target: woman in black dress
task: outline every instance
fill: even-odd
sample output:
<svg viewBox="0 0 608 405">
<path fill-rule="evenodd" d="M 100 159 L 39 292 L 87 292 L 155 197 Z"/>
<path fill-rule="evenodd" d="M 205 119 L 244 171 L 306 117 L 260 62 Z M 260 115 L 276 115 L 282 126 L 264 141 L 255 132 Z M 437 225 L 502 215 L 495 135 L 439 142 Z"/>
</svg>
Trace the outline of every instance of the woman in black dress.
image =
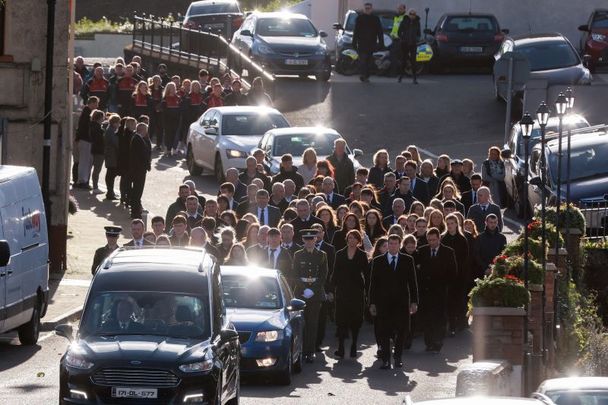
<svg viewBox="0 0 608 405">
<path fill-rule="evenodd" d="M 359 220 L 357 216 L 353 213 L 349 213 L 344 216 L 343 223 L 341 229 L 336 231 L 333 236 L 331 244 L 335 247 L 336 251 L 343 249 L 346 245 L 346 237 L 349 231 L 353 230 L 357 230 L 361 233 L 361 228 Z"/>
<path fill-rule="evenodd" d="M 352 338 L 350 357 L 354 359 L 357 355 L 357 339 L 363 319 L 365 300 L 365 284 L 364 275 L 368 266 L 368 259 L 366 253 L 360 248 L 363 238 L 360 230 L 352 230 L 347 233 L 346 241 L 347 246 L 336 253 L 334 268 L 330 283 L 330 291 L 334 291 L 335 299 L 335 321 L 337 326 L 339 343 L 338 349 L 334 354 L 340 358 L 344 358 L 344 340 L 350 330 Z"/>
</svg>

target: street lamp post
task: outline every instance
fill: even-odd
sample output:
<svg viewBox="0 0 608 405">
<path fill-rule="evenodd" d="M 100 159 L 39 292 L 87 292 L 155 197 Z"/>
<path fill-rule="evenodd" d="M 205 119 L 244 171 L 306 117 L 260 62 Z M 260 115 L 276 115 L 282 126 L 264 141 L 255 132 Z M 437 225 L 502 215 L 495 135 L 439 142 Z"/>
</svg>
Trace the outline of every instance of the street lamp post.
<svg viewBox="0 0 608 405">
<path fill-rule="evenodd" d="M 566 113 L 568 102 L 564 93 L 560 93 L 557 98 L 555 105 L 557 114 L 559 119 L 558 152 L 558 157 L 557 178 L 556 182 L 557 188 L 556 217 L 556 228 L 559 233 L 560 230 L 560 221 L 561 199 L 561 186 L 562 164 L 562 149 L 563 127 L 563 118 L 565 113 Z M 559 252 L 560 246 L 559 237 L 556 244 L 556 251 Z"/>
<path fill-rule="evenodd" d="M 568 131 L 567 138 L 567 151 L 566 174 L 566 202 L 568 208 L 571 201 L 570 197 L 570 193 L 571 161 L 571 122 L 567 122 Z M 566 89 L 565 95 L 567 102 L 567 114 L 571 115 L 575 99 L 573 93 L 573 91 L 570 87 Z"/>
<path fill-rule="evenodd" d="M 523 195 L 524 205 L 523 209 L 525 225 L 524 230 L 524 280 L 526 288 L 528 287 L 529 243 L 528 216 L 528 205 L 529 207 L 528 198 L 529 176 L 529 144 L 530 138 L 534 125 L 534 121 L 529 113 L 526 112 L 519 123 L 522 130 L 522 137 L 524 141 L 524 180 Z"/>
</svg>

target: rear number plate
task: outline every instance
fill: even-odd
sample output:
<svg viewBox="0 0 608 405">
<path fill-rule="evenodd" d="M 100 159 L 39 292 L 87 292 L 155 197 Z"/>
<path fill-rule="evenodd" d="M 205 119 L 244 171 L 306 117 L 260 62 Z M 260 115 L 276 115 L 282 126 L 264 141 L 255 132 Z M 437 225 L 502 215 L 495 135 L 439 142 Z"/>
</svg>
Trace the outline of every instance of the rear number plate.
<svg viewBox="0 0 608 405">
<path fill-rule="evenodd" d="M 286 65 L 308 65 L 308 60 L 304 59 L 286 59 L 285 62 Z"/>
<path fill-rule="evenodd" d="M 461 47 L 460 50 L 461 52 L 466 53 L 479 53 L 483 52 L 483 48 L 481 47 Z"/>
<path fill-rule="evenodd" d="M 209 24 L 206 24 L 204 25 L 204 29 L 222 29 L 224 28 L 224 24 L 222 23 L 213 23 Z"/>
<path fill-rule="evenodd" d="M 125 398 L 148 399 L 156 399 L 158 394 L 157 389 L 141 388 L 114 387 L 113 387 L 112 388 L 112 398 Z"/>
</svg>

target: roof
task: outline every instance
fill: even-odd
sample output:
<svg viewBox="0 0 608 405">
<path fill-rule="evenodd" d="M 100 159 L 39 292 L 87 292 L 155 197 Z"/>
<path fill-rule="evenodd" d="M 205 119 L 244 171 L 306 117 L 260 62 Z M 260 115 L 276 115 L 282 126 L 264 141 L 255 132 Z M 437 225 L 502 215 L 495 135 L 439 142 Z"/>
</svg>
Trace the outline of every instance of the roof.
<svg viewBox="0 0 608 405">
<path fill-rule="evenodd" d="M 582 128 L 571 134 L 570 140 L 572 149 L 576 149 L 580 147 L 586 147 L 592 145 L 604 144 L 604 143 L 608 142 L 608 132 L 605 130 L 601 131 L 594 130 L 595 127 L 589 127 L 589 130 L 594 132 L 577 132 L 586 130 L 588 128 Z M 547 147 L 552 150 L 557 149 L 559 145 L 559 139 L 557 134 L 550 134 L 547 138 Z M 567 142 L 568 139 L 567 132 L 564 131 L 562 135 L 562 145 Z"/>
<path fill-rule="evenodd" d="M 209 3 L 226 4 L 238 3 L 238 0 L 197 0 L 199 1 L 194 1 L 190 4 L 193 5 L 204 5 Z"/>
<path fill-rule="evenodd" d="M 267 131 L 275 136 L 290 135 L 305 134 L 309 133 L 312 134 L 316 133 L 321 134 L 333 134 L 341 136 L 335 129 L 324 127 L 289 127 L 285 128 L 278 128 Z"/>
<path fill-rule="evenodd" d="M 608 390 L 608 377 L 569 377 L 565 378 L 558 378 L 545 380 L 539 387 L 539 392 L 574 390 L 593 390 L 597 389 Z"/>
<path fill-rule="evenodd" d="M 499 397 L 457 397 L 459 398 L 454 398 L 435 400 L 416 402 L 416 405 L 420 404 L 421 405 L 513 405 L 520 404 L 525 405 L 542 404 L 542 402 L 531 398 Z"/>
<path fill-rule="evenodd" d="M 514 36 L 511 38 L 515 43 L 516 46 L 526 45 L 534 43 L 551 42 L 563 42 L 567 41 L 563 35 L 559 33 L 537 33 L 535 34 L 527 34 Z"/>
<path fill-rule="evenodd" d="M 22 166 L 0 165 L 0 182 L 2 182 L 15 178 L 30 174 L 31 173 L 36 173 L 34 168 L 30 167 Z"/>
<path fill-rule="evenodd" d="M 258 17 L 265 18 L 284 18 L 288 17 L 294 19 L 304 19 L 308 20 L 308 17 L 302 14 L 296 13 L 292 13 L 287 11 L 269 12 L 261 12 L 257 11 L 253 13 Z"/>
<path fill-rule="evenodd" d="M 269 277 L 276 278 L 278 274 L 278 270 L 269 269 L 256 266 L 231 266 L 221 265 L 220 267 L 222 276 L 223 275 L 252 276 L 263 277 Z"/>
<path fill-rule="evenodd" d="M 225 106 L 221 107 L 215 107 L 214 109 L 219 111 L 220 113 L 225 114 L 253 113 L 266 113 L 264 114 L 272 113 L 281 114 L 277 109 L 269 107 L 259 106 Z"/>
<path fill-rule="evenodd" d="M 452 12 L 450 13 L 446 13 L 441 17 L 489 17 L 496 18 L 494 14 L 488 13 L 477 13 L 457 12 Z"/>
</svg>

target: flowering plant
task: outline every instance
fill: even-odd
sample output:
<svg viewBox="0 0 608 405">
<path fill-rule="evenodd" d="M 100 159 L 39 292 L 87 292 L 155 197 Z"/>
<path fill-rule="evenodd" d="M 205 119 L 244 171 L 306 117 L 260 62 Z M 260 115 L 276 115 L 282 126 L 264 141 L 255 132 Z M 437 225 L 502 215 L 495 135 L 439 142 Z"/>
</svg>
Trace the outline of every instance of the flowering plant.
<svg viewBox="0 0 608 405">
<path fill-rule="evenodd" d="M 530 292 L 526 289 L 521 280 L 514 276 L 509 275 L 505 277 L 495 277 L 489 276 L 482 279 L 477 279 L 475 287 L 471 291 L 469 295 L 470 299 L 470 304 L 474 307 L 513 307 L 518 308 L 525 307 L 530 301 Z"/>
</svg>

